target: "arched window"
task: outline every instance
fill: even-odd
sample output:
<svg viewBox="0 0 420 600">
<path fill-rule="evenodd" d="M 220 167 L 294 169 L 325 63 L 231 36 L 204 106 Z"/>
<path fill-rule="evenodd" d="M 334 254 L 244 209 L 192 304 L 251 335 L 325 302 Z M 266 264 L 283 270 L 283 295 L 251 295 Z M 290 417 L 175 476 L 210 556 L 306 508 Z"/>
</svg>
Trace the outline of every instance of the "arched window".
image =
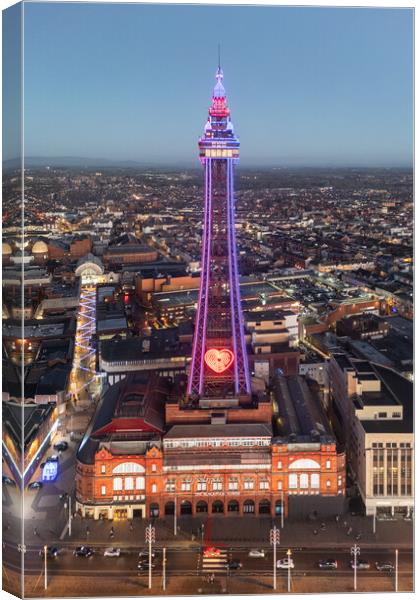
<svg viewBox="0 0 420 600">
<path fill-rule="evenodd" d="M 125 490 L 133 490 L 134 488 L 134 482 L 133 477 L 126 477 L 125 480 Z"/>
<path fill-rule="evenodd" d="M 151 489 L 152 493 L 156 493 L 157 489 L 157 487 L 155 483 L 153 483 Z"/>
<path fill-rule="evenodd" d="M 299 469 L 303 470 L 312 469 L 320 469 L 320 464 L 315 461 L 311 459 L 298 459 L 290 464 L 289 466 L 289 470 L 292 469 Z"/>
<path fill-rule="evenodd" d="M 117 477 L 113 479 L 113 487 L 114 491 L 120 491 L 123 489 L 122 484 L 122 479 L 121 477 Z"/>
<path fill-rule="evenodd" d="M 117 474 L 118 473 L 124 474 L 139 473 L 144 473 L 146 469 L 142 466 L 136 463 L 132 462 L 125 462 L 127 463 L 122 463 L 113 469 L 113 473 Z"/>
</svg>

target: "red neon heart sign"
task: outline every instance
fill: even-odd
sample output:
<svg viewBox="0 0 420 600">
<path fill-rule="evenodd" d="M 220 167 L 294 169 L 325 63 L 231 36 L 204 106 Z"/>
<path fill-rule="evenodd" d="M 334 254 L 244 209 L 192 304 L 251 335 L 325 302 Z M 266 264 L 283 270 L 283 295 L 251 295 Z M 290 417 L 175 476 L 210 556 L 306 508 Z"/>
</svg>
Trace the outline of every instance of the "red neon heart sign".
<svg viewBox="0 0 420 600">
<path fill-rule="evenodd" d="M 204 359 L 206 363 L 210 369 L 217 373 L 222 373 L 228 369 L 232 364 L 234 360 L 234 353 L 230 350 L 225 348 L 221 349 L 212 348 L 208 350 L 205 354 Z"/>
</svg>

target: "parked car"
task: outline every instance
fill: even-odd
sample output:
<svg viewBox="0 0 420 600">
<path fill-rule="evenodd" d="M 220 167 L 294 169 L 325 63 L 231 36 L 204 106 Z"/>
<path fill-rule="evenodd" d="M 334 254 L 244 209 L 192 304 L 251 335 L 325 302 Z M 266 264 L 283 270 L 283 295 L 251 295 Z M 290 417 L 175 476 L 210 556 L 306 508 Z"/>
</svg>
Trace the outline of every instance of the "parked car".
<svg viewBox="0 0 420 600">
<path fill-rule="evenodd" d="M 91 557 L 94 553 L 93 549 L 89 547 L 83 546 L 81 546 L 76 548 L 73 554 L 78 557 Z"/>
<path fill-rule="evenodd" d="M 68 442 L 63 440 L 59 442 L 53 446 L 55 450 L 63 452 L 64 451 L 68 449 Z"/>
<path fill-rule="evenodd" d="M 249 557 L 258 558 L 264 558 L 265 556 L 265 551 L 262 549 L 251 549 L 248 554 Z"/>
<path fill-rule="evenodd" d="M 321 569 L 328 569 L 326 570 L 333 569 L 337 569 L 338 565 L 337 560 L 333 559 L 327 559 L 323 560 L 318 561 L 318 567 Z"/>
<path fill-rule="evenodd" d="M 42 482 L 38 481 L 34 481 L 28 485 L 28 489 L 38 489 L 42 488 L 43 485 Z"/>
<path fill-rule="evenodd" d="M 239 560 L 233 559 L 228 562 L 228 568 L 232 570 L 242 569 L 242 564 Z"/>
<path fill-rule="evenodd" d="M 213 547 L 208 547 L 203 550 L 203 556 L 206 557 L 218 557 L 221 555 L 221 551 L 219 548 Z"/>
<path fill-rule="evenodd" d="M 356 561 L 356 568 L 359 569 L 369 569 L 370 567 L 370 563 L 367 561 L 362 559 L 358 559 L 360 560 Z M 354 561 L 350 561 L 350 566 L 353 570 L 354 568 Z"/>
<path fill-rule="evenodd" d="M 104 552 L 104 557 L 119 557 L 121 553 L 121 552 L 120 548 L 110 547 L 108 548 L 106 548 Z"/>
<path fill-rule="evenodd" d="M 59 552 L 58 548 L 56 547 L 48 546 L 47 549 L 47 558 L 54 558 L 58 556 Z M 39 552 L 39 556 L 43 558 L 44 558 L 45 554 L 44 548 L 40 548 L 42 549 Z"/>
<path fill-rule="evenodd" d="M 376 568 L 378 571 L 391 572 L 394 570 L 394 565 L 390 562 L 386 561 L 384 562 L 376 562 L 375 564 Z"/>
<path fill-rule="evenodd" d="M 286 557 L 288 558 L 283 558 L 278 560 L 277 563 L 277 568 L 284 569 L 289 569 L 287 568 L 293 569 L 294 567 L 294 563 L 292 558 Z"/>
</svg>

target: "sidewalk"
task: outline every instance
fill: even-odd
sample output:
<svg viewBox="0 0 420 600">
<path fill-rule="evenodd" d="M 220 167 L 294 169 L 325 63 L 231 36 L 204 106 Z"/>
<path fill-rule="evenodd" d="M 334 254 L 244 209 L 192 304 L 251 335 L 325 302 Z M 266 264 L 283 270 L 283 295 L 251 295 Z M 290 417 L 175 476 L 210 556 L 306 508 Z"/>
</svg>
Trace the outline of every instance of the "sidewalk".
<svg viewBox="0 0 420 600">
<path fill-rule="evenodd" d="M 229 517 L 217 516 L 206 518 L 184 516 L 177 519 L 178 531 L 175 537 L 173 530 L 173 517 L 151 520 L 155 530 L 156 544 L 160 546 L 165 545 L 169 547 L 194 547 L 215 544 L 233 547 L 269 546 L 270 530 L 274 523 L 280 530 L 280 545 L 292 548 L 331 547 L 346 547 L 355 542 L 364 546 L 408 549 L 413 547 L 413 521 L 376 521 L 376 533 L 373 533 L 373 521 L 371 517 L 349 516 L 337 523 L 333 520 L 325 520 L 325 530 L 321 530 L 321 522 L 297 521 L 286 521 L 282 530 L 279 518 L 273 521 L 270 517 Z M 145 543 L 145 530 L 149 520 L 120 521 L 95 521 L 77 516 L 72 523 L 72 535 L 70 540 L 66 531 L 62 537 L 62 541 L 81 541 L 92 544 L 112 544 L 138 547 Z M 111 526 L 114 531 L 114 537 L 110 536 Z M 350 535 L 346 534 L 350 526 L 352 530 Z"/>
</svg>

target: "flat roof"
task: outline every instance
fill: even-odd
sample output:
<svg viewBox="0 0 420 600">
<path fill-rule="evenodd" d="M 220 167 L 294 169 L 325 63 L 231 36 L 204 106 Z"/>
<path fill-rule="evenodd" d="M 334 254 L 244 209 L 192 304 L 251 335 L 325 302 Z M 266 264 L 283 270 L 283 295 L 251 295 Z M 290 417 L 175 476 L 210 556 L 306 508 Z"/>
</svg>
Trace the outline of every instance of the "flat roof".
<svg viewBox="0 0 420 600">
<path fill-rule="evenodd" d="M 238 438 L 249 437 L 272 437 L 272 426 L 268 424 L 248 423 L 242 424 L 231 423 L 226 424 L 202 424 L 180 425 L 175 425 L 164 435 L 164 440 L 173 439 L 177 439 L 196 438 L 196 439 L 213 437 L 222 438 L 230 438 L 234 437 Z"/>
</svg>

